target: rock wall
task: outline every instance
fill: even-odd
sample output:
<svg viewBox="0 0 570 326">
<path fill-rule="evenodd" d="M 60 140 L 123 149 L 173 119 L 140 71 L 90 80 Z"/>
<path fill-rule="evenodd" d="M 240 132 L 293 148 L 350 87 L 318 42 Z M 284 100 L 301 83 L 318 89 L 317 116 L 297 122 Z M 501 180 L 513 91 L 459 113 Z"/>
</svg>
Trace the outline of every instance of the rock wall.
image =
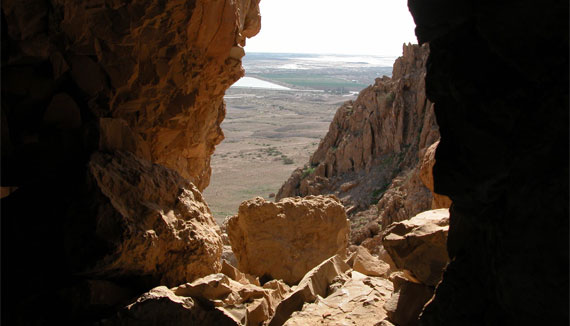
<svg viewBox="0 0 570 326">
<path fill-rule="evenodd" d="M 429 46 L 403 45 L 403 54 L 394 64 L 393 77 L 378 78 L 373 85 L 363 90 L 355 101 L 348 101 L 339 108 L 330 126 L 329 131 L 305 167 L 296 170 L 280 189 L 276 199 L 292 196 L 301 196 L 333 193 L 341 199 L 351 217 L 354 234 L 353 242 L 359 243 L 364 239 L 374 235 L 367 231 L 366 223 L 387 225 L 393 222 L 406 219 L 431 208 L 432 195 L 420 179 L 420 162 L 427 148 L 437 140 L 439 135 L 432 104 L 425 96 L 425 66 L 429 51 Z M 363 217 L 355 213 L 369 210 L 372 206 L 373 211 Z"/>
<path fill-rule="evenodd" d="M 89 323 L 113 312 L 121 300 L 148 290 L 155 285 L 173 286 L 220 270 L 221 238 L 207 206 L 199 193 L 208 185 L 210 175 L 209 158 L 217 144 L 224 138 L 219 126 L 225 114 L 223 95 L 226 89 L 243 75 L 241 60 L 246 39 L 260 30 L 259 0 L 224 1 L 220 0 L 100 0 L 82 1 L 60 0 L 2 1 L 2 71 L 1 150 L 3 295 L 11 300 L 2 300 L 3 320 L 10 324 Z M 35 314 L 28 314 L 30 307 L 36 307 Z"/>
<path fill-rule="evenodd" d="M 559 1 L 533 2 L 486 2 L 475 4 L 468 1 L 431 1 L 409 0 L 409 7 L 417 24 L 416 33 L 421 43 L 430 42 L 430 54 L 427 64 L 426 87 L 428 98 L 435 103 L 435 111 L 442 138 L 435 154 L 434 185 L 436 191 L 450 197 L 452 201 L 447 249 L 451 260 L 437 289 L 436 294 L 422 314 L 422 325 L 500 325 L 567 324 L 569 299 L 568 200 L 569 196 L 568 127 L 569 110 L 568 91 L 568 3 Z"/>
</svg>

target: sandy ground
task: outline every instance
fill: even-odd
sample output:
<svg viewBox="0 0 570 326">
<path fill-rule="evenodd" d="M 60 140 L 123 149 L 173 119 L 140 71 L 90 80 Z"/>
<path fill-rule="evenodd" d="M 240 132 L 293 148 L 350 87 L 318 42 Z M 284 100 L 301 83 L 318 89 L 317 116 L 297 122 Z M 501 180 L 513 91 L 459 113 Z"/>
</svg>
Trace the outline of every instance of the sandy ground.
<svg viewBox="0 0 570 326">
<path fill-rule="evenodd" d="M 318 92 L 286 91 L 232 88 L 226 94 L 227 114 L 222 126 L 226 139 L 217 147 L 212 159 L 212 177 L 209 187 L 204 191 L 204 195 L 218 224 L 227 216 L 236 214 L 239 206 L 242 201 L 259 196 L 269 199 L 271 193 L 276 193 L 295 168 L 303 166 L 317 147 L 321 139 L 326 133 L 336 110 L 343 102 L 355 98 Z"/>
</svg>

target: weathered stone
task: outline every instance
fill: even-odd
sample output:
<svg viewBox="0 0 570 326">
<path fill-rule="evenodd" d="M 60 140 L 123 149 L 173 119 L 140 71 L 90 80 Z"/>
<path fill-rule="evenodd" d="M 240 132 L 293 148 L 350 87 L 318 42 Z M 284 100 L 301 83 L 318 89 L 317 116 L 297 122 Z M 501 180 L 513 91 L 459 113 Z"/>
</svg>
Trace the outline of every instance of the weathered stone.
<svg viewBox="0 0 570 326">
<path fill-rule="evenodd" d="M 424 185 L 432 192 L 433 196 L 432 204 L 430 209 L 449 208 L 451 205 L 451 200 L 447 196 L 438 194 L 434 192 L 433 167 L 435 164 L 435 154 L 439 141 L 433 144 L 426 150 L 421 162 L 420 169 L 420 178 Z"/>
<path fill-rule="evenodd" d="M 90 173 L 100 191 L 110 205 L 108 210 L 101 210 L 97 217 L 97 235 L 114 246 L 114 250 L 98 261 L 92 269 L 99 274 L 126 275 L 149 275 L 160 279 L 163 284 L 175 285 L 220 271 L 222 246 L 218 227 L 200 193 L 191 183 L 179 176 L 176 172 L 140 159 L 128 152 L 116 152 L 112 154 L 94 153 L 89 164 Z"/>
<path fill-rule="evenodd" d="M 222 260 L 222 267 L 221 272 L 229 277 L 233 280 L 243 284 L 252 284 L 260 286 L 259 278 L 243 273 L 233 266 L 229 264 L 226 260 Z"/>
<path fill-rule="evenodd" d="M 390 265 L 387 263 L 378 259 L 370 254 L 366 248 L 359 246 L 356 251 L 353 255 L 353 264 L 352 266 L 354 270 L 368 276 L 380 276 L 387 277 L 390 270 Z"/>
<path fill-rule="evenodd" d="M 446 246 L 449 223 L 449 209 L 439 209 L 421 213 L 409 220 L 395 223 L 391 225 L 385 230 L 385 234 L 383 238 L 383 245 L 392 258 L 396 266 L 401 269 L 409 270 L 419 280 L 426 285 L 435 286 L 441 280 L 441 276 L 444 268 L 448 262 L 447 248 Z"/>
<path fill-rule="evenodd" d="M 304 303 L 308 302 L 312 302 L 319 297 L 326 297 L 329 291 L 329 285 L 333 283 L 339 277 L 347 279 L 349 277 L 343 274 L 351 268 L 342 260 L 340 256 L 336 255 L 321 263 L 306 274 L 296 287 L 292 287 L 292 293 L 280 302 L 276 308 L 275 313 L 268 326 L 278 326 L 282 325 L 288 320 L 292 313 L 301 309 Z"/>
<path fill-rule="evenodd" d="M 207 300 L 219 310 L 230 316 L 242 325 L 254 326 L 269 320 L 274 313 L 277 305 L 290 291 L 289 287 L 280 281 L 274 281 L 266 286 L 260 287 L 257 281 L 257 285 L 245 281 L 243 277 L 239 283 L 231 279 L 227 276 L 223 274 L 212 274 L 193 282 L 184 284 L 172 289 L 175 295 L 182 297 L 190 297 L 202 300 Z"/>
<path fill-rule="evenodd" d="M 295 284 L 300 281 L 307 272 L 324 260 L 338 253 L 344 253 L 347 247 L 349 227 L 343 207 L 335 196 L 321 196 L 313 197 L 309 196 L 305 198 L 288 198 L 276 203 L 266 201 L 260 197 L 244 202 L 240 205 L 238 215 L 232 217 L 228 220 L 227 229 L 233 251 L 237 257 L 239 269 L 244 272 L 261 277 L 269 277 L 275 279 L 282 279 L 290 285 Z"/>
<path fill-rule="evenodd" d="M 313 325 L 323 324 L 330 325 L 342 325 L 349 321 L 354 325 L 371 326 L 378 325 L 378 321 L 386 317 L 386 312 L 383 307 L 384 303 L 388 300 L 393 289 L 392 284 L 386 279 L 372 277 L 368 277 L 353 271 L 350 279 L 339 289 L 325 298 L 319 296 L 314 303 L 305 304 L 302 310 L 294 313 L 291 317 L 284 325 L 292 326 Z"/>
</svg>

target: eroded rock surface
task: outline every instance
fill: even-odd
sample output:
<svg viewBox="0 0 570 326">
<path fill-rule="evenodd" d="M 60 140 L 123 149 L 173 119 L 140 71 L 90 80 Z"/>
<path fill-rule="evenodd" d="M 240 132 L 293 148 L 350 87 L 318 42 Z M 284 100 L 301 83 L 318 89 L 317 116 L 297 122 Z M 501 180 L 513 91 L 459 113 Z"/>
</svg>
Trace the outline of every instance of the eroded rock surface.
<svg viewBox="0 0 570 326">
<path fill-rule="evenodd" d="M 100 211 L 95 218 L 97 239 L 114 248 L 87 270 L 98 275 L 121 276 L 152 276 L 160 280 L 161 284 L 172 286 L 220 271 L 221 265 L 222 242 L 219 229 L 200 193 L 195 186 L 170 169 L 139 159 L 130 152 L 114 152 L 113 154 L 95 153 L 89 163 L 89 169 L 97 188 L 105 199 L 98 207 L 108 207 Z M 86 253 L 77 251 L 77 255 Z"/>
<path fill-rule="evenodd" d="M 435 193 L 434 189 L 433 168 L 435 164 L 435 154 L 439 141 L 431 145 L 425 152 L 424 156 L 421 161 L 420 170 L 420 178 L 424 185 L 432 192 L 433 198 L 432 202 L 431 209 L 448 208 L 451 206 L 451 200 L 446 196 Z"/>
<path fill-rule="evenodd" d="M 281 279 L 291 285 L 298 283 L 308 271 L 319 264 L 324 260 L 338 253 L 343 254 L 347 248 L 349 227 L 344 208 L 337 198 L 333 196 L 309 196 L 305 198 L 287 198 L 276 203 L 266 201 L 260 197 L 243 202 L 239 208 L 238 215 L 231 217 L 227 223 L 227 230 L 233 251 L 238 261 L 238 266 L 241 271 L 261 277 L 276 279 Z"/>
<path fill-rule="evenodd" d="M 373 326 L 378 325 L 387 315 L 383 305 L 388 300 L 393 289 L 391 282 L 383 278 L 369 277 L 354 271 L 351 274 L 351 278 L 336 291 L 325 298 L 320 297 L 313 303 L 305 305 L 301 311 L 293 313 L 292 317 L 283 325 L 290 326 L 319 325 L 344 325 L 348 323 L 361 326 Z"/>
</svg>

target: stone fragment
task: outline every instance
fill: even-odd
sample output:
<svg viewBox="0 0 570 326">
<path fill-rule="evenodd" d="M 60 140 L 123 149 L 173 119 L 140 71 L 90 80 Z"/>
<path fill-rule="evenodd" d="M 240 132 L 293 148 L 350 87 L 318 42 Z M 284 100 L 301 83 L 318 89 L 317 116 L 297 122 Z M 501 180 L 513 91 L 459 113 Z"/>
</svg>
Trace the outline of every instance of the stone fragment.
<svg viewBox="0 0 570 326">
<path fill-rule="evenodd" d="M 259 286 L 261 286 L 259 282 L 259 278 L 253 276 L 248 274 L 243 273 L 233 266 L 229 264 L 226 260 L 222 260 L 222 267 L 221 272 L 229 277 L 233 280 L 243 284 L 253 284 Z"/>
<path fill-rule="evenodd" d="M 261 287 L 258 285 L 247 282 L 238 282 L 223 274 L 212 274 L 193 282 L 181 285 L 172 289 L 175 295 L 182 297 L 190 297 L 198 299 L 202 302 L 207 301 L 217 309 L 232 317 L 242 325 L 254 326 L 269 320 L 274 313 L 277 305 L 290 291 L 289 287 L 282 282 L 275 280 Z"/>
<path fill-rule="evenodd" d="M 387 263 L 371 255 L 365 247 L 359 246 L 356 251 L 353 255 L 354 258 L 353 263 L 353 269 L 365 275 L 370 276 L 374 276 L 387 277 L 390 270 L 390 265 Z"/>
<path fill-rule="evenodd" d="M 387 316 L 383 306 L 389 298 L 393 288 L 392 284 L 386 279 L 366 276 L 357 272 L 353 271 L 352 276 L 341 288 L 325 298 L 319 296 L 314 303 L 305 304 L 302 310 L 294 313 L 284 324 L 290 326 L 318 325 L 322 324 L 329 325 L 343 325 L 348 322 L 353 325 L 366 326 L 373 326 L 378 325 L 378 321 L 381 320 Z"/>
<path fill-rule="evenodd" d="M 383 242 L 384 247 L 392 258 L 396 266 L 401 269 L 408 269 L 419 280 L 423 283 L 430 286 L 434 286 L 440 281 L 443 269 L 449 261 L 446 244 L 449 225 L 449 209 L 438 209 L 424 212 L 415 216 L 411 219 L 391 224 L 384 233 Z"/>
<path fill-rule="evenodd" d="M 88 165 L 89 172 L 104 201 L 108 201 L 97 214 L 97 232 L 99 239 L 106 239 L 113 250 L 99 260 L 91 270 L 99 274 L 118 275 L 146 275 L 159 279 L 162 284 L 175 285 L 220 271 L 222 246 L 219 229 L 200 193 L 193 184 L 182 178 L 174 171 L 138 158 L 133 153 L 116 151 L 111 154 L 98 152 L 93 154 Z"/>
<path fill-rule="evenodd" d="M 276 309 L 275 314 L 268 325 L 273 326 L 283 325 L 294 311 L 300 310 L 305 302 L 312 302 L 319 297 L 326 297 L 329 293 L 329 285 L 340 277 L 347 278 L 344 273 L 351 268 L 342 260 L 340 256 L 335 255 L 314 268 L 305 275 L 298 285 L 292 288 L 292 293 L 287 296 L 284 300 L 280 302 Z"/>
<path fill-rule="evenodd" d="M 273 279 L 282 279 L 287 283 L 291 285 L 298 283 L 306 273 L 326 259 L 338 253 L 344 254 L 348 241 L 349 226 L 344 209 L 337 198 L 333 196 L 311 196 L 303 198 L 287 198 L 275 203 L 266 201 L 260 197 L 244 202 L 240 205 L 238 215 L 231 217 L 227 223 L 227 230 L 233 250 L 238 260 L 238 266 L 241 271 L 261 277 Z"/>
</svg>

